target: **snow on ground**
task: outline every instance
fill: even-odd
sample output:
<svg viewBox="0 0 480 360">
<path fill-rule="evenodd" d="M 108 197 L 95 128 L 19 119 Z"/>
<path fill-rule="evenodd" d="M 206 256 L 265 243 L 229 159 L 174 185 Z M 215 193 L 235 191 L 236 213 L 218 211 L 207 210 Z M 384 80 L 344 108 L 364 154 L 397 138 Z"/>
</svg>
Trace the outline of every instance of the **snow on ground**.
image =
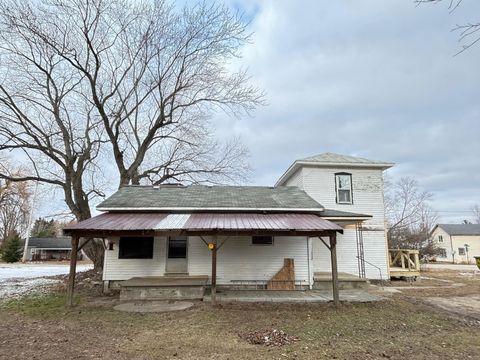
<svg viewBox="0 0 480 360">
<path fill-rule="evenodd" d="M 28 264 L 17 263 L 15 264 L 0 264 L 0 301 L 5 299 L 16 298 L 31 293 L 43 293 L 47 292 L 50 286 L 61 281 L 56 279 L 48 279 L 44 277 L 66 274 L 69 272 L 69 263 L 61 264 L 57 263 L 51 264 L 46 263 L 38 264 L 26 263 Z M 93 268 L 93 264 L 77 264 L 77 273 L 88 270 Z"/>
</svg>

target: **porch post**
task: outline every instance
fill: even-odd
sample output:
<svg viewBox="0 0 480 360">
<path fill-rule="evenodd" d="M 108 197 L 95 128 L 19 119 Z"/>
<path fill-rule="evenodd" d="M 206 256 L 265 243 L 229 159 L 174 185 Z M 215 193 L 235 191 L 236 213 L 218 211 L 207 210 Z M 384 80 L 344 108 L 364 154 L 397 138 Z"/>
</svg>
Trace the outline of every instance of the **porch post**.
<svg viewBox="0 0 480 360">
<path fill-rule="evenodd" d="M 67 290 L 67 306 L 73 306 L 73 300 L 74 288 L 76 273 L 77 256 L 79 239 L 78 235 L 72 235 L 71 244 L 72 250 L 71 248 L 70 263 L 70 269 Z"/>
<path fill-rule="evenodd" d="M 336 240 L 336 233 L 334 233 L 329 237 L 330 241 L 331 264 L 332 275 L 333 297 L 334 305 L 337 306 L 340 304 L 339 294 L 338 273 L 337 267 Z"/>
<path fill-rule="evenodd" d="M 212 305 L 216 305 L 216 281 L 217 259 L 217 236 L 215 235 L 213 236 L 212 249 L 211 247 L 212 255 L 212 259 L 211 280 L 211 299 Z"/>
</svg>

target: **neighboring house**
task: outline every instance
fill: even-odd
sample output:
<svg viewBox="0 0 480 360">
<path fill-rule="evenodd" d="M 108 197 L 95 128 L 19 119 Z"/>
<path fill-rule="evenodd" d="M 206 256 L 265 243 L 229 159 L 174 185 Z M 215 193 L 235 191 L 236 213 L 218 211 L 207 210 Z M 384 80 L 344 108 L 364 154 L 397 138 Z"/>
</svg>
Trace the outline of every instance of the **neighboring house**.
<svg viewBox="0 0 480 360">
<path fill-rule="evenodd" d="M 70 258 L 71 248 L 71 237 L 31 237 L 28 242 L 27 255 L 27 261 L 34 261 L 57 260 L 66 260 Z M 22 249 L 24 245 L 24 241 L 22 247 Z"/>
<path fill-rule="evenodd" d="M 376 279 L 388 279 L 387 246 L 384 224 L 383 171 L 394 164 L 328 153 L 294 162 L 274 187 L 248 186 L 176 186 L 172 185 L 154 186 L 125 186 L 96 207 L 102 214 L 68 227 L 64 231 L 75 238 L 82 236 L 104 238 L 106 245 L 103 279 L 107 289 L 133 278 L 141 278 L 151 285 L 148 279 L 170 275 L 203 276 L 209 282 L 224 286 L 252 285 L 273 288 L 294 279 L 294 286 L 289 289 L 315 288 L 316 275 L 332 272 L 336 261 L 338 270 L 361 278 Z"/>
<path fill-rule="evenodd" d="M 474 256 L 480 256 L 480 224 L 437 224 L 431 232 L 431 235 L 434 241 L 441 250 L 442 253 L 436 257 L 436 261 L 463 263 L 469 263 L 474 264 L 475 262 Z"/>
</svg>

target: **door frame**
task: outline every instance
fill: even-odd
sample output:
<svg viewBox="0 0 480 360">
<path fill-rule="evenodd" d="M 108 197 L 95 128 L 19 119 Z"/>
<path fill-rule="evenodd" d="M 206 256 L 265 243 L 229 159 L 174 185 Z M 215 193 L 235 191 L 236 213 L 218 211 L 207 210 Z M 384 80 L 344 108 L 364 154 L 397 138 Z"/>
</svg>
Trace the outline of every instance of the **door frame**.
<svg viewBox="0 0 480 360">
<path fill-rule="evenodd" d="M 189 237 L 187 236 L 168 236 L 166 237 L 165 246 L 165 266 L 164 273 L 167 274 L 171 274 L 182 273 L 189 274 Z M 185 272 L 172 272 L 168 271 L 169 253 L 169 243 L 172 238 L 174 239 L 181 240 L 185 239 L 186 243 L 186 248 L 185 261 L 186 263 L 185 268 Z"/>
</svg>

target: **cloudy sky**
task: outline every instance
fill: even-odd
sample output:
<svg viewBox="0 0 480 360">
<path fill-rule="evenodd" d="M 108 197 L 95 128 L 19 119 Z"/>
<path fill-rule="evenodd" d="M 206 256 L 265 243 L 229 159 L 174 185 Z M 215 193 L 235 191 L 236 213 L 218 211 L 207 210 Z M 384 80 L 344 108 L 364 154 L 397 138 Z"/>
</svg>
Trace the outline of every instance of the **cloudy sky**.
<svg viewBox="0 0 480 360">
<path fill-rule="evenodd" d="M 216 120 L 219 135 L 239 134 L 250 150 L 254 184 L 272 185 L 293 160 L 327 151 L 395 162 L 396 166 L 388 172 L 392 179 L 407 176 L 417 179 L 421 187 L 434 193 L 434 207 L 439 211 L 442 221 L 458 221 L 470 217 L 469 208 L 475 203 L 480 203 L 480 110 L 479 101 L 480 73 L 479 69 L 480 45 L 458 56 L 453 56 L 459 49 L 458 34 L 450 31 L 456 24 L 480 20 L 480 3 L 467 2 L 450 15 L 446 4 L 416 6 L 412 0 L 373 0 L 309 1 L 301 2 L 270 0 L 230 1 L 231 7 L 243 11 L 250 20 L 253 44 L 245 48 L 239 65 L 248 68 L 256 84 L 266 91 L 268 105 L 255 112 L 252 117 L 236 119 L 220 116 Z"/>
</svg>

